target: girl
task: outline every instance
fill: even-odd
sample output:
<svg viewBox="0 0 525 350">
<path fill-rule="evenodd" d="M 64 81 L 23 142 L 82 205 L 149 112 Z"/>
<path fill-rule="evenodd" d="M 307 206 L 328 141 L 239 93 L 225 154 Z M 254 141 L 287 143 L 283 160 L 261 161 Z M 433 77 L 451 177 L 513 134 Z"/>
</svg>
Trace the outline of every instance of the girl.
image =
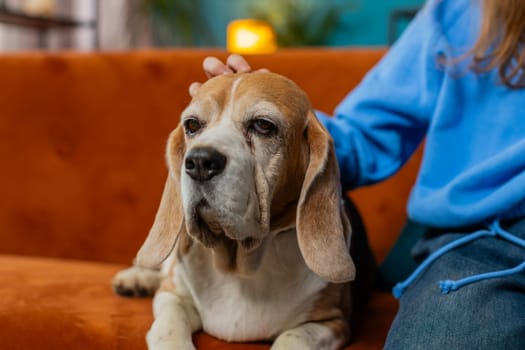
<svg viewBox="0 0 525 350">
<path fill-rule="evenodd" d="M 429 227 L 411 253 L 425 260 L 408 280 L 395 286 L 394 293 L 400 300 L 400 308 L 387 338 L 385 349 L 525 349 L 525 27 L 525 0 L 430 0 L 385 57 L 337 107 L 333 119 L 319 113 L 319 117 L 334 138 L 344 191 L 383 180 L 397 171 L 425 138 L 425 150 L 418 178 L 408 202 L 408 215 L 411 220 Z M 252 69 L 241 56 L 231 56 L 226 65 L 215 58 L 206 59 L 203 66 L 209 76 Z M 189 89 L 194 92 L 199 86 L 195 83 Z"/>
</svg>

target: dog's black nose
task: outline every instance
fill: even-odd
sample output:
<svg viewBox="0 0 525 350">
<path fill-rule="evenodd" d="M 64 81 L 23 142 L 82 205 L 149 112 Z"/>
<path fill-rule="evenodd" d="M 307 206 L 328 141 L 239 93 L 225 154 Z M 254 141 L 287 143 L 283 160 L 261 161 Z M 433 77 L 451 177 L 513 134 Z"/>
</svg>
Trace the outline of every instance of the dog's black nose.
<svg viewBox="0 0 525 350">
<path fill-rule="evenodd" d="M 193 179 L 199 181 L 207 181 L 219 174 L 223 171 L 226 165 L 227 158 L 215 149 L 207 147 L 202 147 L 198 148 L 194 148 L 187 153 L 185 160 L 185 172 Z"/>
</svg>

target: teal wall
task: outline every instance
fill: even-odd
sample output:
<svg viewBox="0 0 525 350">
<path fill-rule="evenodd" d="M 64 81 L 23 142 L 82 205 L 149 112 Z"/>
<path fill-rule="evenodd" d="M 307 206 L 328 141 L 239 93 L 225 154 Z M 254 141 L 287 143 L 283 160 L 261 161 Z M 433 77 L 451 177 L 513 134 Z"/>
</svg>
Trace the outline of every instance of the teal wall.
<svg viewBox="0 0 525 350">
<path fill-rule="evenodd" d="M 424 2 L 423 0 L 356 0 L 355 11 L 349 11 L 344 17 L 344 27 L 336 32 L 331 44 L 336 45 L 359 45 L 363 46 L 374 45 L 384 45 L 388 43 L 388 30 L 389 16 L 392 11 L 397 9 L 421 7 Z M 400 32 L 402 28 L 398 28 Z"/>
<path fill-rule="evenodd" d="M 311 0 L 328 6 L 333 5 L 351 5 L 343 12 L 341 27 L 336 30 L 333 36 L 326 45 L 340 46 L 355 45 L 365 46 L 376 45 L 386 45 L 388 41 L 388 19 L 392 10 L 401 8 L 421 6 L 425 0 Z M 225 35 L 228 22 L 233 19 L 247 17 L 249 13 L 248 9 L 259 0 L 200 0 L 202 4 L 202 19 L 208 26 L 210 35 L 205 39 L 198 35 L 194 38 L 195 44 L 203 46 L 225 46 Z M 194 26 L 203 25 L 194 22 Z"/>
</svg>

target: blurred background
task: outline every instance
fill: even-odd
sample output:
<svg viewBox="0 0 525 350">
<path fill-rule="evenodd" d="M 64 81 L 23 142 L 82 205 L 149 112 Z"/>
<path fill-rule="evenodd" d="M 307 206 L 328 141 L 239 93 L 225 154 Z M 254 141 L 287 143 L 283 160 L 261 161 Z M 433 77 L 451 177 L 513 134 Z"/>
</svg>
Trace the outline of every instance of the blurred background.
<svg viewBox="0 0 525 350">
<path fill-rule="evenodd" d="M 49 50 L 123 50 L 156 47 L 218 47 L 241 53 L 251 53 L 244 47 L 258 43 L 264 46 L 253 52 L 270 52 L 280 47 L 329 46 L 382 46 L 390 44 L 398 37 L 424 0 L 195 0 L 0 0 L 0 51 L 5 52 L 40 49 Z"/>
</svg>

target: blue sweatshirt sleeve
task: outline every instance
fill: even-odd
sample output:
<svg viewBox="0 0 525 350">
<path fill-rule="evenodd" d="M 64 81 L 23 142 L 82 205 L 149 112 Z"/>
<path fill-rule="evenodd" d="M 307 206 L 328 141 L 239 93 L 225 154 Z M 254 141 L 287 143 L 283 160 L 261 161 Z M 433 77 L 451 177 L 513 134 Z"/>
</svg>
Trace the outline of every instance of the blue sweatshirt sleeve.
<svg viewBox="0 0 525 350">
<path fill-rule="evenodd" d="M 367 74 L 363 80 L 342 102 L 336 109 L 334 118 L 318 113 L 319 118 L 333 137 L 341 173 L 343 189 L 347 190 L 363 185 L 375 183 L 392 175 L 402 166 L 419 145 L 425 134 L 439 90 L 443 72 L 439 68 L 433 50 L 437 35 L 437 28 L 433 19 L 433 10 L 437 3 L 430 0 L 411 23 L 402 36 L 381 61 Z"/>
</svg>

